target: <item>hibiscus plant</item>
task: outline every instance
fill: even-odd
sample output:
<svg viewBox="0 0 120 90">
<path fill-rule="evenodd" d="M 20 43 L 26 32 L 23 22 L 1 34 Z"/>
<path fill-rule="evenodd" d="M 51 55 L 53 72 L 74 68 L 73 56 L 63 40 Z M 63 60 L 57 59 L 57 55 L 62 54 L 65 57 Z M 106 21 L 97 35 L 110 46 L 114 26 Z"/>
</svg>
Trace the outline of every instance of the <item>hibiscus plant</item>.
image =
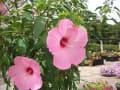
<svg viewBox="0 0 120 90">
<path fill-rule="evenodd" d="M 44 90 L 63 90 L 72 89 L 77 90 L 76 82 L 80 82 L 80 76 L 78 68 L 78 65 L 84 60 L 85 56 L 85 48 L 84 48 L 87 43 L 87 32 L 85 28 L 80 28 L 80 25 L 85 24 L 84 20 L 85 14 L 78 10 L 86 10 L 86 1 L 72 0 L 72 2 L 68 1 L 63 2 L 63 0 L 0 0 L 0 41 L 0 69 L 5 82 L 7 85 L 7 89 L 11 87 L 17 90 L 39 90 L 37 89 Z M 74 8 L 71 7 L 72 4 Z"/>
</svg>

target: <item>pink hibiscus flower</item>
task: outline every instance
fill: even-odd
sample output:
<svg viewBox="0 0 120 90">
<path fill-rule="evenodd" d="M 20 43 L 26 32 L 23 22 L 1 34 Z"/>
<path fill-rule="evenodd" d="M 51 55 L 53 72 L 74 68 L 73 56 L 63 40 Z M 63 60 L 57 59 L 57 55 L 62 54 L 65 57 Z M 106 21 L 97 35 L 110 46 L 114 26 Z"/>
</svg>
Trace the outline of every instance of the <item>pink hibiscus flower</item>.
<svg viewBox="0 0 120 90">
<path fill-rule="evenodd" d="M 108 88 L 105 88 L 105 90 L 108 90 Z"/>
<path fill-rule="evenodd" d="M 11 66 L 8 71 L 8 75 L 15 83 L 16 87 L 20 90 L 27 90 L 31 89 L 32 90 L 36 90 L 42 87 L 42 80 L 40 74 L 40 67 L 38 63 L 34 60 L 26 57 L 21 56 L 17 56 L 14 60 L 14 64 L 16 65 Z"/>
<path fill-rule="evenodd" d="M 7 11 L 8 11 L 4 3 L 2 2 L 0 2 L 0 11 L 3 15 L 7 15 Z"/>
<path fill-rule="evenodd" d="M 69 19 L 64 19 L 59 22 L 59 26 L 56 28 L 54 28 L 48 32 L 47 43 L 47 47 L 48 45 L 49 50 L 53 55 L 53 63 L 57 68 L 65 70 L 63 69 L 69 69 L 71 66 L 71 64 L 77 65 L 81 63 L 85 57 L 85 51 L 84 47 L 86 44 L 88 40 L 87 33 L 88 32 L 84 29 L 80 29 L 73 24 Z"/>
</svg>

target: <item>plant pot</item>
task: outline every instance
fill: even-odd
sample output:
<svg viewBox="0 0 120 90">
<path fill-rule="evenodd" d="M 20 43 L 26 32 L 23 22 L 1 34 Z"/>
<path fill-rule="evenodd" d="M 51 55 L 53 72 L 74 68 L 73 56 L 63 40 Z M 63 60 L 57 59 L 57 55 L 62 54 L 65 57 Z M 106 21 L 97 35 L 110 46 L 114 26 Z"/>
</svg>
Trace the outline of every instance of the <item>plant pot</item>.
<svg viewBox="0 0 120 90">
<path fill-rule="evenodd" d="M 107 59 L 107 56 L 102 56 L 102 59 Z"/>
<path fill-rule="evenodd" d="M 118 89 L 116 90 L 120 90 L 120 87 L 115 87 Z"/>
<path fill-rule="evenodd" d="M 102 59 L 97 59 L 99 60 L 94 60 L 93 62 L 93 66 L 99 65 L 103 65 L 104 64 L 104 60 Z"/>
<path fill-rule="evenodd" d="M 93 66 L 93 61 L 88 61 L 88 65 L 90 66 Z"/>
<path fill-rule="evenodd" d="M 116 83 L 115 87 L 116 85 L 117 90 L 120 90 L 120 85 L 119 87 Z"/>
<path fill-rule="evenodd" d="M 114 57 L 108 56 L 104 59 L 107 61 L 118 61 L 118 57 Z"/>
</svg>

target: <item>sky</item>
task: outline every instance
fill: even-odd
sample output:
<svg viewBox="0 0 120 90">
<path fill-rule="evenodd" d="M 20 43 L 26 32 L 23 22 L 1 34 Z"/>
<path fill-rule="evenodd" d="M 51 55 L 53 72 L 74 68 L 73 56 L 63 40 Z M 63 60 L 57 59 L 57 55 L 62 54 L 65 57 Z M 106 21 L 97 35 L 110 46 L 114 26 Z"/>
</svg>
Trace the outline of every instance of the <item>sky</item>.
<svg viewBox="0 0 120 90">
<path fill-rule="evenodd" d="M 92 11 L 93 12 L 95 12 L 99 15 L 100 14 L 96 11 L 95 11 L 96 7 L 101 6 L 103 6 L 103 2 L 106 0 L 88 0 L 88 9 Z M 118 15 L 114 12 L 108 15 L 111 17 L 112 17 L 118 21 L 120 21 L 120 17 L 118 17 Z M 113 5 L 120 9 L 120 0 L 115 0 Z M 109 21 L 106 23 L 113 24 L 115 23 L 113 21 Z"/>
</svg>

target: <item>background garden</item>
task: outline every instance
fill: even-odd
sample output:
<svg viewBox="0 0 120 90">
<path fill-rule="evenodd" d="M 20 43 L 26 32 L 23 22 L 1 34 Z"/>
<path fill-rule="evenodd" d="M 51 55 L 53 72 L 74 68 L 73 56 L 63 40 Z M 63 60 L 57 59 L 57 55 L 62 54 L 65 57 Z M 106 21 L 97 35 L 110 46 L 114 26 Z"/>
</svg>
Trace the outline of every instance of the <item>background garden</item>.
<svg viewBox="0 0 120 90">
<path fill-rule="evenodd" d="M 17 90 L 16 86 L 13 83 L 8 76 L 8 71 L 9 67 L 13 65 L 15 63 L 13 61 L 16 56 L 23 56 L 35 59 L 39 64 L 40 66 L 41 76 L 43 81 L 43 85 L 41 89 L 39 90 L 78 90 L 76 83 L 81 81 L 79 67 L 88 66 L 104 65 L 104 60 L 108 61 L 109 62 L 113 62 L 118 61 L 117 65 L 119 69 L 116 69 L 116 66 L 114 72 L 112 71 L 106 75 L 106 73 L 104 75 L 104 71 L 108 72 L 112 69 L 106 71 L 106 66 L 102 72 L 101 70 L 102 75 L 105 76 L 116 76 L 120 79 L 120 62 L 119 64 L 120 56 L 120 22 L 114 18 L 113 17 L 109 17 L 111 13 L 117 14 L 119 18 L 120 16 L 120 8 L 116 7 L 114 4 L 115 0 L 104 0 L 104 1 L 103 5 L 96 8 L 96 11 L 100 12 L 99 13 L 99 15 L 96 13 L 89 10 L 88 5 L 88 0 L 0 0 L 0 70 L 2 73 L 2 77 L 4 78 L 4 82 L 7 84 L 6 89 L 7 90 L 11 87 Z M 51 53 L 49 51 L 46 44 L 46 40 L 48 35 L 49 29 L 50 31 L 53 27 L 57 27 L 60 20 L 65 18 L 69 19 L 78 27 L 83 29 L 83 25 L 87 30 L 88 34 L 88 42 L 85 48 L 86 48 L 86 57 L 84 61 L 79 65 L 75 66 L 74 64 L 70 69 L 65 70 L 61 70 L 54 67 L 52 62 L 53 57 Z M 115 23 L 114 24 L 110 24 L 107 22 L 111 21 Z M 98 87 L 96 88 L 99 88 L 95 90 L 103 90 Z M 111 88 L 107 90 L 115 90 Z M 103 85 L 102 86 L 102 88 L 106 88 Z M 105 86 L 109 88 L 109 85 Z M 119 73 L 116 74 L 115 71 Z M 88 89 L 86 90 L 90 90 L 92 89 Z M 90 81 L 86 82 L 87 83 Z"/>
</svg>

